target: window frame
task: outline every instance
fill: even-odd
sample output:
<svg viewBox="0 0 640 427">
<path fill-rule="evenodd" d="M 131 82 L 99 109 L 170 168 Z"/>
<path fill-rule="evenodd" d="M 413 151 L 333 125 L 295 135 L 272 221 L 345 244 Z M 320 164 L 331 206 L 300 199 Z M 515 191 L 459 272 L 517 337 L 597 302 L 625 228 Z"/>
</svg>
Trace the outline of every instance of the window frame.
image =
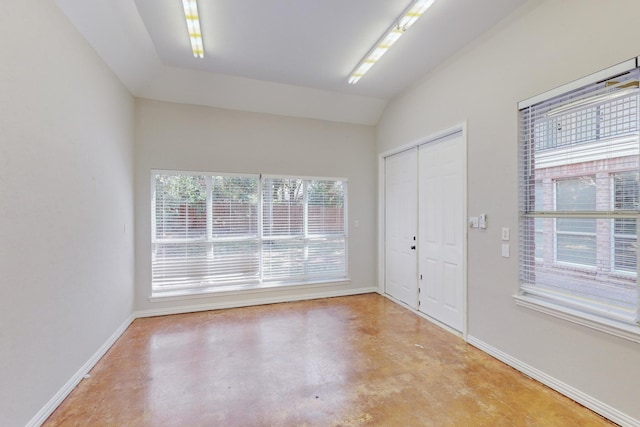
<svg viewBox="0 0 640 427">
<path fill-rule="evenodd" d="M 349 284 L 348 243 L 348 179 L 344 178 L 232 173 L 152 169 L 150 174 L 151 194 L 151 254 L 151 268 L 150 299 L 179 297 L 224 292 L 234 292 L 277 287 L 328 284 Z M 156 177 L 162 175 L 189 176 L 203 176 L 210 181 L 218 177 L 239 177 L 256 179 L 257 213 L 256 235 L 231 237 L 213 237 L 214 216 L 212 202 L 211 186 L 207 185 L 206 204 L 207 213 L 206 238 L 198 237 L 190 238 L 184 243 L 214 243 L 219 240 L 224 242 L 245 241 L 257 241 L 258 270 L 256 279 L 243 278 L 239 280 L 215 281 L 197 285 L 192 283 L 183 285 L 175 284 L 158 285 L 154 281 L 154 252 L 159 244 L 170 243 L 170 239 L 162 239 L 157 236 L 156 187 Z M 269 179 L 292 179 L 301 180 L 304 187 L 303 194 L 304 226 L 301 235 L 266 235 L 263 224 L 264 196 L 264 183 Z M 340 182 L 342 190 L 342 220 L 341 231 L 331 234 L 322 234 L 308 235 L 308 198 L 307 191 L 309 184 L 317 181 Z M 296 276 L 283 275 L 276 278 L 265 278 L 263 263 L 264 259 L 264 247 L 270 242 L 287 242 L 301 239 L 304 241 L 304 274 Z M 333 241 L 343 240 L 342 269 L 336 274 L 306 274 L 310 270 L 308 266 L 313 260 L 306 249 L 311 241 L 322 239 Z"/>
</svg>

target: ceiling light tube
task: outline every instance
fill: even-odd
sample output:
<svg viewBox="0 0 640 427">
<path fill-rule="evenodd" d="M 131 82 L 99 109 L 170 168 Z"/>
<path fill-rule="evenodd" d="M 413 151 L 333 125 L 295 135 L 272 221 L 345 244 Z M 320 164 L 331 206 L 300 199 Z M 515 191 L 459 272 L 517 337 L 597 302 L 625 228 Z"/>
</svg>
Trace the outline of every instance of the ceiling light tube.
<svg viewBox="0 0 640 427">
<path fill-rule="evenodd" d="M 197 4 L 197 0 L 183 0 L 183 5 L 189 36 L 194 57 L 199 58 L 204 58 L 204 50 L 201 30 Z"/>
<path fill-rule="evenodd" d="M 398 18 L 394 23 L 376 43 L 355 68 L 351 74 L 348 81 L 351 85 L 357 83 L 362 77 L 388 50 L 404 33 L 408 28 L 414 24 L 436 0 L 414 0 L 409 6 Z"/>
</svg>

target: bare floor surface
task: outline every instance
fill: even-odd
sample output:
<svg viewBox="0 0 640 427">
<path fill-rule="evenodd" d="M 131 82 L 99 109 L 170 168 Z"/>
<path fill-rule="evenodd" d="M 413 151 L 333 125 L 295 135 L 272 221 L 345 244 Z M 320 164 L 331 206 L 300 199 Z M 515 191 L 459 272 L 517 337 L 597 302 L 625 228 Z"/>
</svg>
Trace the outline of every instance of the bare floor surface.
<svg viewBox="0 0 640 427">
<path fill-rule="evenodd" d="M 614 425 L 596 414 L 525 376 L 411 312 L 376 294 L 355 296 L 141 319 L 136 320 L 96 366 L 51 416 L 44 426 L 457 426 L 609 426 Z"/>
</svg>

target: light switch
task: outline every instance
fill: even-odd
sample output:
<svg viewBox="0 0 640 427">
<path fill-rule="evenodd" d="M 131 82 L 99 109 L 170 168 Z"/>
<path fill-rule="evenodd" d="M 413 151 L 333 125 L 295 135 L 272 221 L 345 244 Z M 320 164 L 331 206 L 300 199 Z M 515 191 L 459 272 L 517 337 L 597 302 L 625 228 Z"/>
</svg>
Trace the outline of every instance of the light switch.
<svg viewBox="0 0 640 427">
<path fill-rule="evenodd" d="M 507 227 L 502 227 L 502 240 L 505 241 L 509 241 L 510 239 L 510 229 Z"/>
<path fill-rule="evenodd" d="M 510 256 L 510 244 L 508 243 L 504 243 L 501 245 L 501 249 L 502 257 L 509 258 Z"/>
<path fill-rule="evenodd" d="M 479 228 L 484 229 L 488 228 L 487 227 L 487 215 L 485 214 L 481 214 L 479 217 Z"/>
<path fill-rule="evenodd" d="M 354 228 L 356 228 L 356 229 L 360 227 L 360 222 L 357 218 L 355 221 L 354 219 Z"/>
<path fill-rule="evenodd" d="M 479 222 L 478 217 L 470 217 L 469 220 L 469 226 L 472 228 L 478 228 L 479 226 Z"/>
</svg>

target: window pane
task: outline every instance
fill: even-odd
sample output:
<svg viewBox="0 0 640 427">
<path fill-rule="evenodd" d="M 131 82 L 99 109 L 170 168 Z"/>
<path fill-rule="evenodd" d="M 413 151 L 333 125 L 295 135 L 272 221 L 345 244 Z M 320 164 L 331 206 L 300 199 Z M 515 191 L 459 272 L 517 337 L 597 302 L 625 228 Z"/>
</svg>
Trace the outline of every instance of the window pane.
<svg viewBox="0 0 640 427">
<path fill-rule="evenodd" d="M 596 266 L 596 240 L 595 236 L 582 236 L 558 234 L 557 237 L 557 260 L 563 262 L 592 266 Z"/>
<path fill-rule="evenodd" d="M 263 236 L 299 236 L 303 235 L 304 195 L 303 180 L 299 179 L 277 178 L 265 178 L 263 184 Z"/>
<path fill-rule="evenodd" d="M 636 220 L 629 218 L 622 219 L 618 219 L 614 220 L 614 235 L 628 235 L 635 236 L 637 228 L 636 227 Z"/>
<path fill-rule="evenodd" d="M 541 259 L 544 257 L 544 233 L 541 231 L 536 231 L 535 234 L 535 257 Z"/>
<path fill-rule="evenodd" d="M 535 193 L 534 207 L 535 211 L 541 211 L 545 210 L 544 207 L 544 195 L 543 188 L 544 190 L 543 183 L 540 181 L 536 181 L 535 184 Z"/>
<path fill-rule="evenodd" d="M 207 246 L 205 242 L 191 243 L 160 243 L 156 244 L 152 259 L 152 279 L 154 286 L 176 285 L 198 283 L 205 277 Z"/>
<path fill-rule="evenodd" d="M 290 279 L 303 277 L 305 270 L 304 240 L 301 239 L 280 241 L 278 240 L 272 241 L 265 241 L 263 244 L 263 276 L 266 280 L 270 280 L 288 278 Z"/>
<path fill-rule="evenodd" d="M 213 285 L 220 282 L 244 281 L 250 278 L 257 278 L 259 265 L 257 241 L 245 241 L 243 242 L 221 242 L 217 243 L 195 242 L 175 244 L 157 243 L 152 262 L 152 277 L 154 286 L 180 286 L 184 285 L 199 286 Z"/>
<path fill-rule="evenodd" d="M 259 242 L 256 240 L 242 241 L 216 242 L 210 245 L 210 252 L 208 255 L 208 260 L 209 266 L 207 278 L 211 281 L 229 281 L 244 280 L 258 277 L 259 273 L 259 253 L 258 248 Z"/>
<path fill-rule="evenodd" d="M 632 218 L 613 219 L 614 249 L 614 268 L 619 271 L 623 271 L 636 273 L 637 267 L 637 220 Z M 626 172 L 613 175 L 614 189 L 614 210 L 622 210 L 637 211 L 638 207 L 639 195 L 638 172 Z M 617 105 L 617 109 L 612 109 L 612 114 L 619 112 L 623 108 L 627 108 L 628 102 L 621 102 Z M 625 126 L 628 124 L 620 121 L 617 126 Z M 612 123 L 616 123 L 612 118 Z"/>
<path fill-rule="evenodd" d="M 596 184 L 594 176 L 583 176 L 583 177 L 559 180 L 556 183 L 556 210 L 561 211 L 594 211 L 596 208 Z"/>
<path fill-rule="evenodd" d="M 258 223 L 257 219 L 258 205 L 258 178 L 247 177 L 213 176 L 212 181 L 212 233 L 214 237 L 257 235 Z"/>
<path fill-rule="evenodd" d="M 596 219 L 566 218 L 558 218 L 556 221 L 556 229 L 558 233 L 563 232 L 591 233 L 595 235 L 596 229 Z"/>
<path fill-rule="evenodd" d="M 155 230 L 157 238 L 197 238 L 206 236 L 206 185 L 204 176 L 172 175 L 156 175 L 155 180 Z"/>
<path fill-rule="evenodd" d="M 628 238 L 614 237 L 614 252 L 615 266 L 616 270 L 626 271 L 635 273 L 637 269 L 637 238 Z"/>
<path fill-rule="evenodd" d="M 639 184 L 638 179 L 640 175 L 636 172 L 629 172 L 625 173 L 614 174 L 614 194 L 615 198 L 614 207 L 615 210 L 638 210 L 639 206 Z"/>
<path fill-rule="evenodd" d="M 344 234 L 344 186 L 342 181 L 314 181 L 309 182 L 308 191 L 308 231 L 309 235 Z"/>
<path fill-rule="evenodd" d="M 312 276 L 346 276 L 345 253 L 345 238 L 337 239 L 325 239 L 311 240 L 308 247 L 309 259 L 308 270 L 308 274 Z"/>
<path fill-rule="evenodd" d="M 606 103 L 600 107 L 600 129 L 601 137 L 610 137 L 628 133 L 637 129 L 637 115 L 636 113 L 638 105 L 637 96 L 635 95 Z"/>
<path fill-rule="evenodd" d="M 595 139 L 597 134 L 597 108 L 588 108 L 577 112 L 570 113 L 544 120 L 536 121 L 535 132 L 535 146 L 536 150 L 554 149 Z"/>
</svg>

